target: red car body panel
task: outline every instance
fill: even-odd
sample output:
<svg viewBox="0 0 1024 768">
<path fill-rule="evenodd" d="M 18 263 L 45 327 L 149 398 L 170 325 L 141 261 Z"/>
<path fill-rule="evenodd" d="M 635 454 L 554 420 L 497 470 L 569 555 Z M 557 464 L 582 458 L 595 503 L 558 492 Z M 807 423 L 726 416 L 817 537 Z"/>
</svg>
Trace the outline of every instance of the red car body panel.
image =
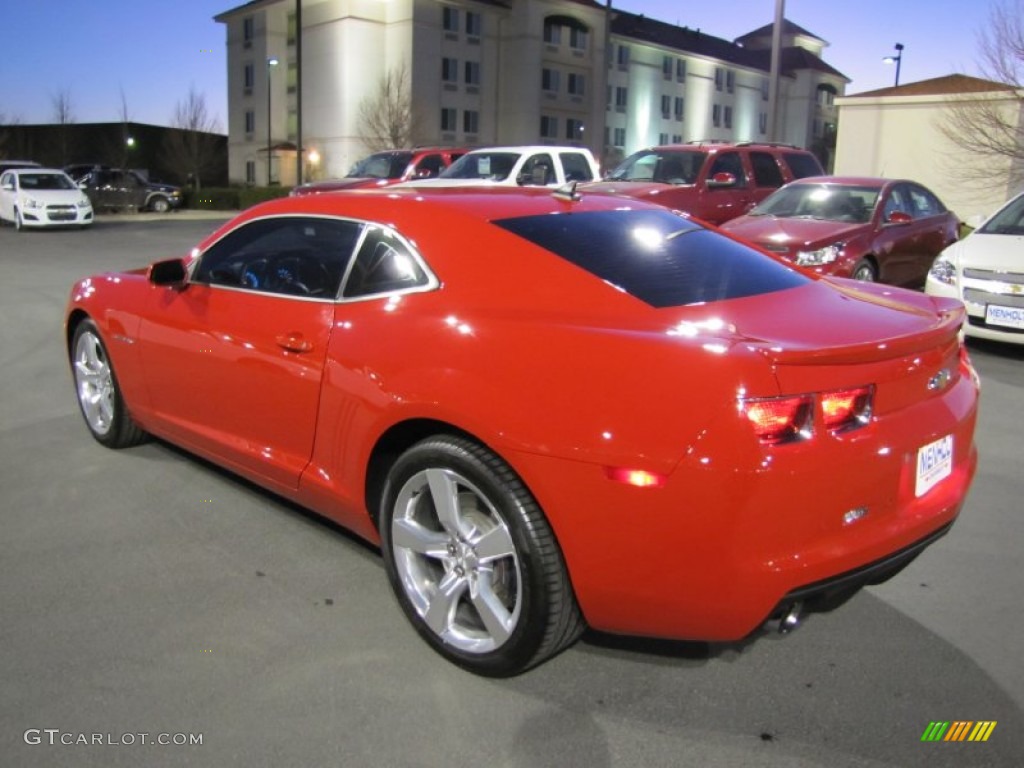
<svg viewBox="0 0 1024 768">
<path fill-rule="evenodd" d="M 583 615 L 598 630 L 674 638 L 737 640 L 755 629 L 790 591 L 870 564 L 939 531 L 956 518 L 974 472 L 977 383 L 957 338 L 964 311 L 957 302 L 882 287 L 813 277 L 800 287 L 724 301 L 656 309 L 489 221 L 527 215 L 616 210 L 622 201 L 601 195 L 558 201 L 545 191 L 352 192 L 275 201 L 249 210 L 210 236 L 197 250 L 199 254 L 248 220 L 297 214 L 387 222 L 414 244 L 441 284 L 435 291 L 346 301 L 311 301 L 191 284 L 184 288 L 154 285 L 141 271 L 88 278 L 74 287 L 68 309 L 68 329 L 86 315 L 97 323 L 134 419 L 140 426 L 331 518 L 372 542 L 380 542 L 370 508 L 372 458 L 388 436 L 408 425 L 432 425 L 470 435 L 506 460 L 538 500 L 558 538 Z M 816 431 L 811 439 L 784 445 L 760 444 L 738 404 L 744 398 L 820 392 L 864 385 L 875 387 L 871 422 L 845 434 Z M 920 497 L 915 494 L 915 463 L 921 447 L 947 435 L 954 437 L 951 475 Z M 665 479 L 661 487 L 637 487 L 613 480 L 609 469 L 640 469 Z M 941 389 L 928 389 L 938 370 L 945 372 Z M 843 516 L 860 508 L 867 512 L 853 523 Z"/>
</svg>

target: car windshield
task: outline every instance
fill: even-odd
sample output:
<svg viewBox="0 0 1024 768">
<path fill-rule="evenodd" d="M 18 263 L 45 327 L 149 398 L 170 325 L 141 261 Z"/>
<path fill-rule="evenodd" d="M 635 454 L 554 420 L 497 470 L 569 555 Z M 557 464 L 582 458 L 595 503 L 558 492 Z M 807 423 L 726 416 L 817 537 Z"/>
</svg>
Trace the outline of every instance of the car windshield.
<svg viewBox="0 0 1024 768">
<path fill-rule="evenodd" d="M 1021 195 L 1007 205 L 980 228 L 978 232 L 986 234 L 997 234 L 1024 235 L 1024 195 Z"/>
<path fill-rule="evenodd" d="M 642 181 L 672 184 L 694 184 L 707 154 L 696 150 L 642 150 L 625 159 L 608 176 L 609 180 L 632 181 Z"/>
<path fill-rule="evenodd" d="M 412 152 L 383 152 L 368 156 L 354 165 L 347 175 L 350 178 L 362 178 L 395 179 L 401 178 L 412 158 Z"/>
<path fill-rule="evenodd" d="M 21 189 L 26 190 L 65 190 L 76 189 L 74 182 L 63 173 L 33 173 L 19 175 Z"/>
<path fill-rule="evenodd" d="M 805 218 L 854 223 L 865 223 L 870 220 L 881 191 L 881 186 L 853 186 L 829 184 L 790 184 L 776 191 L 749 212 L 750 216 L 769 215 L 781 218 Z"/>
<path fill-rule="evenodd" d="M 502 181 L 508 178 L 520 155 L 514 152 L 475 152 L 464 155 L 441 173 L 440 178 L 459 179 L 484 179 L 496 181 Z"/>
<path fill-rule="evenodd" d="M 565 259 L 610 285 L 656 308 L 690 305 L 763 294 L 803 285 L 809 278 L 763 254 L 666 210 L 620 210 L 520 217 L 495 221 L 497 225 Z"/>
</svg>

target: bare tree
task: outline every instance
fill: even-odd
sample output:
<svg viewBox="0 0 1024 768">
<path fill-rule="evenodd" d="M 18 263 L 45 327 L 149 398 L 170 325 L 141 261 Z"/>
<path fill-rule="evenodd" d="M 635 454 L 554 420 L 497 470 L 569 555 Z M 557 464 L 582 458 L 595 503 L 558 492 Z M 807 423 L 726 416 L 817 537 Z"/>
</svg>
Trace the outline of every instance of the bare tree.
<svg viewBox="0 0 1024 768">
<path fill-rule="evenodd" d="M 171 121 L 173 129 L 166 134 L 162 149 L 162 160 L 169 169 L 176 169 L 180 182 L 192 184 L 195 190 L 200 190 L 202 176 L 210 171 L 216 164 L 217 141 L 214 135 L 219 127 L 217 119 L 211 115 L 206 103 L 206 97 L 192 85 L 186 98 L 177 103 Z"/>
<path fill-rule="evenodd" d="M 74 123 L 75 119 L 70 90 L 66 87 L 50 95 L 53 112 L 53 121 L 58 127 L 57 135 L 60 164 L 65 166 L 69 161 L 69 154 L 70 132 L 67 127 Z"/>
<path fill-rule="evenodd" d="M 998 0 L 991 7 L 989 21 L 978 35 L 979 56 L 978 67 L 984 79 L 1000 85 L 994 87 L 978 82 L 976 91 L 949 98 L 937 127 L 949 140 L 969 156 L 978 159 L 974 164 L 958 166 L 958 176 L 966 181 L 991 183 L 994 167 L 1009 167 L 1008 182 L 1012 188 L 1024 183 L 1024 136 L 1022 132 L 1021 116 L 1024 112 L 1024 0 Z"/>
<path fill-rule="evenodd" d="M 369 152 L 387 149 L 414 146 L 417 127 L 416 117 L 412 103 L 412 75 L 407 65 L 403 64 L 386 72 L 380 81 L 376 92 L 362 100 L 359 109 L 359 135 Z"/>
</svg>

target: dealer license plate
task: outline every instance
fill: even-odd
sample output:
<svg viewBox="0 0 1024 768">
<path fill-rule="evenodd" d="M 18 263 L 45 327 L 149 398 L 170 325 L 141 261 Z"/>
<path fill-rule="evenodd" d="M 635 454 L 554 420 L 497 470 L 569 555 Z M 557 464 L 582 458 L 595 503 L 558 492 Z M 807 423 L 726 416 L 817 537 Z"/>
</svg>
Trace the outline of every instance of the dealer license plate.
<svg viewBox="0 0 1024 768">
<path fill-rule="evenodd" d="M 920 448 L 917 455 L 917 466 L 915 490 L 916 497 L 922 496 L 952 473 L 953 446 L 953 435 L 948 435 Z"/>
<path fill-rule="evenodd" d="M 1024 330 L 1024 308 L 1012 307 L 992 304 L 988 304 L 986 308 L 985 320 L 988 325 L 1006 327 Z"/>
</svg>

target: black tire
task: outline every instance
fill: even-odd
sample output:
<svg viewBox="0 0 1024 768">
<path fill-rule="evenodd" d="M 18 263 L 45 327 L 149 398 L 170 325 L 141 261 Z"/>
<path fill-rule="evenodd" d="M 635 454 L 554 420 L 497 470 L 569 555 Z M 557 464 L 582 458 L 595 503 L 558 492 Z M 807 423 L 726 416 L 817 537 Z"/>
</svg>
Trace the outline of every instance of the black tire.
<svg viewBox="0 0 1024 768">
<path fill-rule="evenodd" d="M 861 259 L 854 267 L 851 274 L 853 279 L 866 282 L 877 282 L 878 277 L 876 269 L 872 262 L 867 259 Z"/>
<path fill-rule="evenodd" d="M 89 319 L 80 322 L 75 329 L 69 349 L 69 355 L 77 397 L 83 417 L 90 432 L 97 441 L 109 448 L 118 449 L 136 445 L 145 440 L 146 434 L 131 418 L 120 390 L 114 370 L 104 343 L 95 324 Z"/>
<path fill-rule="evenodd" d="M 168 199 L 163 196 L 154 196 L 150 201 L 149 206 L 151 211 L 158 213 L 167 213 L 170 209 L 170 204 Z"/>
<path fill-rule="evenodd" d="M 537 502 L 511 468 L 489 450 L 465 438 L 438 434 L 411 447 L 393 464 L 384 487 L 379 518 L 384 560 L 389 580 L 404 613 L 422 637 L 441 655 L 473 673 L 495 677 L 513 676 L 549 658 L 575 641 L 585 628 L 558 544 Z M 452 502 L 439 514 L 438 500 Z"/>
</svg>

